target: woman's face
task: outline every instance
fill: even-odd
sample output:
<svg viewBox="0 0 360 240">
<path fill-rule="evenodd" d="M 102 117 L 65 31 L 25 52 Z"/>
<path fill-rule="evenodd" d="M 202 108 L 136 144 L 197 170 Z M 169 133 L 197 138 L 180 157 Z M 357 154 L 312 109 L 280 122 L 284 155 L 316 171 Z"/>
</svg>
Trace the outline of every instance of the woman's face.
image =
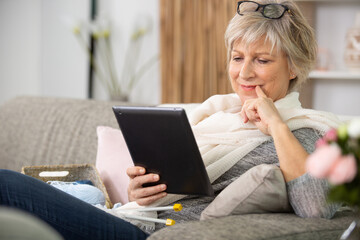
<svg viewBox="0 0 360 240">
<path fill-rule="evenodd" d="M 233 90 L 235 91 L 240 98 L 242 103 L 248 99 L 256 98 L 257 96 L 255 88 L 258 84 L 268 97 L 275 101 L 286 96 L 289 85 L 290 79 L 296 78 L 290 71 L 288 64 L 287 57 L 283 51 L 277 51 L 275 47 L 271 53 L 271 44 L 263 38 L 258 41 L 249 45 L 248 47 L 241 43 L 241 39 L 235 42 L 231 53 L 231 57 L 229 65 L 229 74 Z"/>
</svg>

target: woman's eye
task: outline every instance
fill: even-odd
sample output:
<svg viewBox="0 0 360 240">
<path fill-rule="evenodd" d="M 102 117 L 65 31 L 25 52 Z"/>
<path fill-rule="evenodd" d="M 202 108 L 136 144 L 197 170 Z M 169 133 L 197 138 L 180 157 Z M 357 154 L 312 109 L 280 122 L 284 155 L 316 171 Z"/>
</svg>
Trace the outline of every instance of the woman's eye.
<svg viewBox="0 0 360 240">
<path fill-rule="evenodd" d="M 265 64 L 269 62 L 268 60 L 262 59 L 258 59 L 258 62 L 261 64 Z"/>
<path fill-rule="evenodd" d="M 233 61 L 236 61 L 237 62 L 242 60 L 242 58 L 240 57 L 233 57 Z"/>
</svg>

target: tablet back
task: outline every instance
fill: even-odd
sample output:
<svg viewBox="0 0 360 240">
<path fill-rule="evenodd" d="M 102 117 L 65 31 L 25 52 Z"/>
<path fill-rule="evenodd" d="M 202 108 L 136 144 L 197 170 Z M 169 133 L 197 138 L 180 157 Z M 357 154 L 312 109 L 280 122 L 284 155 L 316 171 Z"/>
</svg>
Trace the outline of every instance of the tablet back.
<svg viewBox="0 0 360 240">
<path fill-rule="evenodd" d="M 160 181 L 154 184 L 164 183 L 168 186 L 166 192 L 171 193 L 178 194 L 213 195 L 213 190 L 211 185 L 203 162 L 191 128 L 184 109 L 180 108 L 114 106 L 113 110 L 122 132 L 132 158 L 135 165 L 145 167 L 148 172 L 160 174 Z"/>
</svg>

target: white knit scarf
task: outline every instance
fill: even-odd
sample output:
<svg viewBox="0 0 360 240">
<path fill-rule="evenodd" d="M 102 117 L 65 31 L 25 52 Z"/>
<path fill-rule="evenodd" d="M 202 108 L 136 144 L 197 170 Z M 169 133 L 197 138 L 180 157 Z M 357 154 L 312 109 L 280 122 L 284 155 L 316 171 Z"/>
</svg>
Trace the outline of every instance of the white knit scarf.
<svg viewBox="0 0 360 240">
<path fill-rule="evenodd" d="M 253 124 L 249 122 L 245 124 L 240 114 L 241 108 L 241 103 L 239 97 L 235 94 L 229 94 L 225 95 L 216 95 L 211 97 L 189 114 L 190 122 L 199 148 L 211 182 L 213 182 L 233 166 L 238 161 L 251 151 L 264 142 L 271 139 L 271 136 L 265 135 Z M 299 93 L 293 92 L 274 103 L 284 121 L 292 131 L 302 128 L 312 128 L 324 133 L 331 128 L 337 127 L 341 122 L 337 116 L 331 113 L 302 108 L 299 99 Z M 155 206 L 173 203 L 184 197 L 184 195 L 167 194 L 168 196 L 156 202 Z"/>
</svg>

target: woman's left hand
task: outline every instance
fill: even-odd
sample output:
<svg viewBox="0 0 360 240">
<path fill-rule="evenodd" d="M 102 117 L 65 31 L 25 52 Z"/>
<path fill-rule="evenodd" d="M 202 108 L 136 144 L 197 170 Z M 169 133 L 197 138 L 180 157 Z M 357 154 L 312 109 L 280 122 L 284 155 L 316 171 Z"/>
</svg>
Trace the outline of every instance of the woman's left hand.
<svg viewBox="0 0 360 240">
<path fill-rule="evenodd" d="M 267 96 L 260 87 L 261 86 L 256 86 L 255 90 L 258 97 L 253 99 L 246 100 L 243 105 L 241 113 L 240 113 L 244 120 L 244 123 L 251 122 L 257 126 L 260 131 L 267 135 L 271 135 L 271 129 L 274 129 L 278 124 L 282 124 L 283 122 L 277 109 L 276 108 L 272 99 L 267 97 Z"/>
</svg>

